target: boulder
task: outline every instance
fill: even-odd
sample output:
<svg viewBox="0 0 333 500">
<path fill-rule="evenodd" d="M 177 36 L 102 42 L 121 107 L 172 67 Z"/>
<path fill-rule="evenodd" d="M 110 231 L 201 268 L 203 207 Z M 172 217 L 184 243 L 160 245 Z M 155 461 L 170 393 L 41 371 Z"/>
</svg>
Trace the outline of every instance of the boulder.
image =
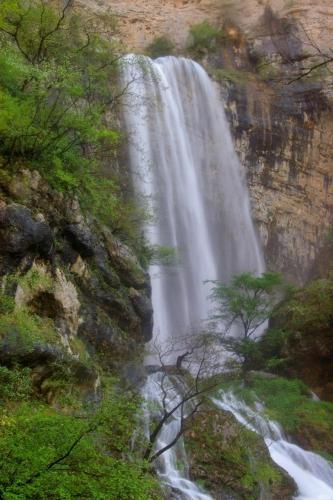
<svg viewBox="0 0 333 500">
<path fill-rule="evenodd" d="M 78 251 L 82 257 L 91 257 L 95 254 L 95 250 L 98 245 L 98 243 L 96 239 L 87 225 L 79 224 L 70 224 L 65 227 L 65 235 L 72 245 L 74 249 Z"/>
<path fill-rule="evenodd" d="M 30 210 L 23 206 L 18 204 L 12 204 L 0 208 L 0 254 L 13 254 L 22 256 L 31 250 L 35 251 L 45 256 L 49 255 L 51 252 L 53 241 L 52 233 L 50 227 L 43 222 L 34 219 Z"/>
</svg>

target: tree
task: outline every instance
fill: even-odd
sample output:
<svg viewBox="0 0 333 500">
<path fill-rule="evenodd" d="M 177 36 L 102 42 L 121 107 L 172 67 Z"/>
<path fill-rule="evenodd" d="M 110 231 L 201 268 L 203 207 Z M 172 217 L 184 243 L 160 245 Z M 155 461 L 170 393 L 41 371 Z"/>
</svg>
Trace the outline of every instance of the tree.
<svg viewBox="0 0 333 500">
<path fill-rule="evenodd" d="M 156 339 L 153 345 L 152 354 L 157 357 L 159 365 L 149 367 L 151 374 L 145 387 L 148 393 L 147 404 L 154 407 L 147 409 L 147 413 L 154 416 L 151 420 L 148 435 L 148 443 L 144 452 L 144 459 L 152 462 L 176 444 L 190 424 L 192 419 L 204 402 L 208 394 L 218 386 L 220 381 L 219 374 L 219 353 L 216 349 L 216 343 L 214 335 L 208 334 L 186 336 L 180 339 L 172 339 L 165 343 L 160 345 Z M 167 441 L 158 448 L 158 439 L 161 434 L 175 419 L 179 422 L 173 433 L 167 433 Z"/>
<path fill-rule="evenodd" d="M 216 310 L 212 318 L 215 324 L 222 325 L 223 333 L 221 341 L 225 348 L 238 356 L 242 361 L 243 370 L 249 369 L 256 357 L 260 355 L 257 347 L 256 338 L 260 330 L 271 316 L 282 296 L 284 285 L 282 276 L 278 273 L 266 272 L 260 276 L 256 276 L 249 273 L 244 273 L 234 276 L 229 284 L 213 280 L 213 289 L 210 296 L 211 300 L 216 304 Z"/>
<path fill-rule="evenodd" d="M 114 18 L 108 15 L 89 17 L 76 9 L 73 1 L 23 0 L 1 0 L 0 10 L 0 163 L 12 176 L 21 166 L 38 170 L 56 190 L 78 195 L 83 209 L 87 209 L 116 230 L 124 218 L 129 219 L 130 204 L 126 203 L 121 194 L 119 173 L 110 171 L 110 161 L 116 157 L 121 141 L 121 136 L 115 109 L 130 85 L 122 85 L 119 73 L 123 60 L 121 48 L 117 40 Z M 103 166 L 108 163 L 108 177 L 103 176 Z"/>
<path fill-rule="evenodd" d="M 134 394 L 119 393 L 119 388 L 103 387 L 105 393 L 102 401 L 96 405 L 91 402 L 86 406 L 77 401 L 74 408 L 68 405 L 62 410 L 52 408 L 22 393 L 19 401 L 15 393 L 11 377 L 10 386 L 6 392 L 6 405 L 0 415 L 0 497 L 5 499 L 20 498 L 30 499 L 59 498 L 87 498 L 91 499 L 114 498 L 125 500 L 132 498 L 149 499 L 155 498 L 156 484 L 145 463 L 137 457 L 131 448 L 131 439 L 136 423 L 136 416 L 138 409 L 138 399 Z M 8 374 L 2 369 L 3 374 L 8 380 Z M 21 374 L 20 378 L 27 378 L 26 374 Z M 6 382 L 3 375 L 0 382 Z"/>
</svg>

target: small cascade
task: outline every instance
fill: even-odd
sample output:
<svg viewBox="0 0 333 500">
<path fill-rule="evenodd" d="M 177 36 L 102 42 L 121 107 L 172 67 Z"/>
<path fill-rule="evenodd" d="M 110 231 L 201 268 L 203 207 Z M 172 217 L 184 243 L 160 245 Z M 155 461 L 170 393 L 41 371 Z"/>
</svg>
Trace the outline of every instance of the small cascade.
<svg viewBox="0 0 333 500">
<path fill-rule="evenodd" d="M 181 438 L 176 444 L 161 455 L 158 460 L 158 468 L 159 474 L 164 483 L 173 491 L 173 498 L 185 500 L 213 500 L 210 496 L 202 491 L 196 484 L 189 480 L 188 473 L 188 463 L 184 444 Z M 161 373 L 155 373 L 149 377 L 145 386 L 143 394 L 145 399 L 148 403 L 146 411 L 146 423 L 148 432 L 151 420 L 155 417 L 160 418 L 162 411 L 162 402 L 163 396 L 161 388 Z M 179 431 L 180 419 L 179 410 L 168 421 L 163 427 L 161 432 L 158 437 L 155 449 L 159 450 L 170 444 Z M 167 393 L 166 408 L 169 409 L 174 407 L 182 396 L 174 390 L 174 384 L 170 384 Z"/>
<path fill-rule="evenodd" d="M 240 423 L 249 429 L 261 435 L 264 439 L 272 459 L 276 463 L 286 471 L 295 481 L 298 487 L 299 493 L 295 500 L 333 500 L 333 469 L 329 463 L 320 456 L 314 453 L 304 450 L 298 446 L 288 441 L 282 429 L 278 423 L 271 421 L 265 419 L 259 411 L 253 410 L 231 392 L 221 392 L 219 399 L 214 399 L 214 402 L 217 407 L 232 413 Z"/>
</svg>

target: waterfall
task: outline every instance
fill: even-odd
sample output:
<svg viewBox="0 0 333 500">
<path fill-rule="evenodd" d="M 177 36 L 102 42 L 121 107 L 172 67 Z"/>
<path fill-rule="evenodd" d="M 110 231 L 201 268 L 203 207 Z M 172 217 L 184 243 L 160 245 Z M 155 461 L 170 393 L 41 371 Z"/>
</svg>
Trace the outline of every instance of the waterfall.
<svg viewBox="0 0 333 500">
<path fill-rule="evenodd" d="M 198 330 L 209 316 L 208 286 L 204 284 L 205 280 L 228 280 L 235 274 L 246 271 L 261 274 L 264 265 L 251 218 L 249 198 L 242 168 L 237 157 L 219 93 L 203 68 L 195 62 L 182 58 L 168 57 L 155 60 L 127 56 L 124 67 L 124 80 L 129 89 L 126 99 L 125 122 L 130 141 L 129 154 L 131 169 L 138 195 L 148 203 L 155 219 L 146 231 L 150 244 L 176 248 L 181 261 L 178 267 L 170 271 L 159 265 L 151 266 L 152 298 L 154 313 L 154 335 L 162 343 L 173 337 L 183 336 Z M 177 445 L 165 452 L 160 458 L 158 467 L 161 478 L 183 498 L 191 500 L 202 500 L 211 498 L 186 477 L 186 454 L 181 439 Z M 144 389 L 144 396 L 158 408 L 162 404 L 157 374 L 150 376 Z M 179 430 L 179 420 L 176 415 L 163 428 L 157 443 L 158 450 L 172 440 Z M 169 399 L 174 403 L 176 395 L 170 394 Z M 180 459 L 185 470 L 179 471 Z M 152 415 L 147 411 L 147 425 Z"/>
<path fill-rule="evenodd" d="M 227 281 L 234 275 L 246 271 L 260 274 L 265 268 L 251 218 L 249 198 L 243 171 L 234 149 L 230 132 L 218 91 L 202 67 L 194 62 L 183 58 L 168 57 L 155 60 L 127 56 L 124 68 L 124 80 L 129 89 L 124 114 L 126 127 L 130 138 L 129 155 L 131 168 L 138 196 L 150 205 L 155 220 L 147 228 L 147 236 L 151 244 L 177 248 L 181 262 L 177 268 L 166 270 L 160 265 L 152 265 L 150 269 L 154 315 L 154 336 L 165 342 L 175 336 L 180 337 L 199 329 L 209 314 L 209 288 L 204 283 L 205 279 Z M 300 493 L 299 499 L 326 500 L 333 498 L 330 467 L 323 459 L 287 442 L 283 437 L 281 429 L 271 423 L 269 438 L 262 432 L 274 460 L 289 472 L 298 485 Z M 177 494 L 174 498 L 193 500 L 205 500 L 212 498 L 186 477 L 187 460 L 182 440 L 160 456 L 158 467 L 160 476 Z M 158 374 L 149 376 L 143 392 L 145 397 L 154 404 L 154 411 L 147 411 L 147 427 L 152 417 L 161 410 L 161 398 Z M 240 422 L 260 433 L 259 427 L 251 425 L 248 418 L 249 408 L 245 412 L 247 417 L 238 409 L 236 399 L 229 400 L 223 395 L 215 402 L 218 407 L 232 412 Z M 163 428 L 158 438 L 157 449 L 172 441 L 180 426 L 176 413 Z M 165 405 L 174 403 L 178 394 L 171 394 Z M 184 466 L 184 471 L 179 468 L 180 459 Z"/>
<path fill-rule="evenodd" d="M 162 341 L 174 336 L 184 335 L 196 330 L 208 316 L 209 304 L 207 299 L 208 288 L 203 281 L 216 279 L 227 280 L 233 275 L 245 271 L 259 273 L 263 271 L 263 261 L 251 219 L 249 200 L 243 171 L 236 154 L 222 104 L 216 88 L 202 67 L 193 61 L 183 58 L 167 57 L 152 61 L 145 59 L 138 62 L 134 56 L 128 56 L 125 67 L 126 81 L 131 83 L 125 116 L 127 129 L 132 139 L 129 152 L 131 167 L 139 193 L 148 199 L 156 219 L 154 224 L 150 227 L 148 237 L 151 243 L 176 248 L 180 257 L 180 264 L 174 272 L 166 271 L 160 266 L 152 266 L 151 270 L 155 333 Z"/>
</svg>

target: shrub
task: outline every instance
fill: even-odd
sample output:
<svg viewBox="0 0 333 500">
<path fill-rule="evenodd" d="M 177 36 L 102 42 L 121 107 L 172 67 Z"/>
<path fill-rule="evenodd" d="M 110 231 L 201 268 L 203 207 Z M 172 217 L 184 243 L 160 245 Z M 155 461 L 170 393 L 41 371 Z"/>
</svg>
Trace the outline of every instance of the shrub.
<svg viewBox="0 0 333 500">
<path fill-rule="evenodd" d="M 0 315 L 4 314 L 8 314 L 12 312 L 14 310 L 15 304 L 15 299 L 12 297 L 8 295 L 4 294 L 0 294 Z"/>
<path fill-rule="evenodd" d="M 193 25 L 190 30 L 190 40 L 188 46 L 189 50 L 194 52 L 211 51 L 216 50 L 217 46 L 217 41 L 223 37 L 224 35 L 222 30 L 217 29 L 211 25 L 210 25 L 208 21 L 204 21 L 200 23 Z"/>
<path fill-rule="evenodd" d="M 0 479 L 0 493 L 2 498 L 7 499 L 21 498 L 32 499 L 56 498 L 67 499 L 76 497 L 96 499 L 107 498 L 116 498 L 121 500 L 136 499 L 145 500 L 157 498 L 155 481 L 145 468 L 144 463 L 134 460 L 130 462 L 109 452 L 104 433 L 107 429 L 111 436 L 118 425 L 126 425 L 128 421 L 122 409 L 124 397 L 119 396 L 113 403 L 113 409 L 92 415 L 85 413 L 80 416 L 65 415 L 38 403 L 24 404 L 12 411 L 7 411 L 0 419 L 0 465 L 2 473 Z M 119 416 L 123 416 L 123 422 L 119 422 Z M 106 415 L 110 418 L 108 422 Z"/>
<path fill-rule="evenodd" d="M 27 368 L 23 368 L 21 369 L 17 368 L 11 369 L 11 370 L 4 366 L 0 366 L 0 402 L 15 401 L 19 401 L 28 399 L 31 394 L 32 390 L 32 386 L 30 376 L 30 370 Z"/>
<path fill-rule="evenodd" d="M 300 330 L 306 334 L 310 334 L 319 330 L 328 328 L 331 326 L 333 318 L 333 275 L 331 274 L 325 279 L 321 279 L 313 281 L 307 285 L 304 289 L 296 291 L 290 299 L 283 306 L 279 312 L 280 316 L 285 318 L 289 329 L 293 331 Z"/>
<path fill-rule="evenodd" d="M 154 41 L 148 46 L 147 51 L 148 55 L 152 58 L 154 59 L 160 57 L 171 55 L 174 51 L 174 46 L 171 40 L 166 36 L 162 36 L 154 39 Z"/>
</svg>

